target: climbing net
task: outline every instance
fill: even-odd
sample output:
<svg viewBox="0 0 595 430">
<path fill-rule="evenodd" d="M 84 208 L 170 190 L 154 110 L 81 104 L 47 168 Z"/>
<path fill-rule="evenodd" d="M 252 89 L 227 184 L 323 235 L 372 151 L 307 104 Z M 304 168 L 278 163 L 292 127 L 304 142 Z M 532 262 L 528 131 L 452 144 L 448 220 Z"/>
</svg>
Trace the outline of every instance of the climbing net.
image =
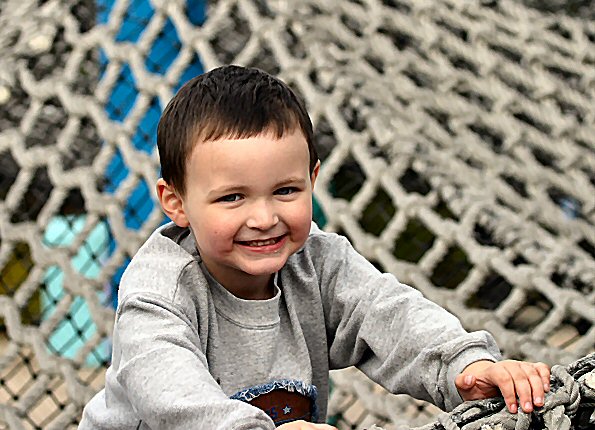
<svg viewBox="0 0 595 430">
<path fill-rule="evenodd" d="M 227 63 L 255 66 L 281 77 L 303 96 L 312 115 L 323 164 L 315 192 L 318 222 L 327 230 L 345 234 L 365 257 L 457 315 L 468 330 L 486 329 L 494 334 L 506 357 L 567 364 L 592 352 L 595 335 L 595 100 L 595 27 L 593 19 L 546 14 L 511 0 L 468 2 L 461 0 L 369 0 L 315 1 L 219 0 L 206 5 L 198 0 L 6 0 L 0 3 L 0 386 L 0 428 L 75 428 L 84 404 L 101 387 L 108 360 L 116 286 L 124 266 L 163 217 L 150 192 L 158 173 L 157 153 L 153 150 L 156 118 L 181 83 L 197 73 Z M 398 416 L 377 412 L 384 398 L 380 389 L 342 372 L 333 374 L 332 418 L 341 429 L 377 425 L 421 425 L 433 421 L 439 412 L 430 405 L 400 396 L 389 396 Z"/>
</svg>

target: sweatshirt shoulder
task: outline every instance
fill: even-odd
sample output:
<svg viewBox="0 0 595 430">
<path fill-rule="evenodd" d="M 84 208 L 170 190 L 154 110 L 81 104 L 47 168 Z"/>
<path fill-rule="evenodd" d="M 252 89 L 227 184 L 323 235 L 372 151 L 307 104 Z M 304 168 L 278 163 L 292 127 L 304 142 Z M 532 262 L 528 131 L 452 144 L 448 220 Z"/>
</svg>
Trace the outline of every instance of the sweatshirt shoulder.
<svg viewBox="0 0 595 430">
<path fill-rule="evenodd" d="M 336 233 L 326 232 L 320 229 L 316 223 L 312 222 L 309 235 L 305 243 L 297 254 L 307 258 L 317 267 L 335 260 L 343 258 L 347 251 L 352 246 L 347 238 Z"/>
<path fill-rule="evenodd" d="M 314 222 L 312 222 L 310 232 L 303 249 L 326 251 L 335 247 L 339 247 L 342 248 L 351 246 L 347 238 L 338 234 L 324 231 Z"/>
<path fill-rule="evenodd" d="M 137 252 L 123 274 L 120 284 L 119 294 L 119 301 L 122 301 L 125 297 L 137 294 L 143 294 L 158 295 L 173 301 L 179 286 L 181 276 L 187 271 L 192 269 L 199 270 L 196 257 L 178 243 L 179 237 L 184 231 L 171 223 L 157 228 Z"/>
</svg>

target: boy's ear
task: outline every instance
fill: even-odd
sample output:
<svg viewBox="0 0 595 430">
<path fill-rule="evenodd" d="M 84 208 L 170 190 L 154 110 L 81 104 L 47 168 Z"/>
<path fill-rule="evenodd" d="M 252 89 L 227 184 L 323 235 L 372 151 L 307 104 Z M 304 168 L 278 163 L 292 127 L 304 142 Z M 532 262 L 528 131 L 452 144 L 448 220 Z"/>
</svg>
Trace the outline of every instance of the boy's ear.
<svg viewBox="0 0 595 430">
<path fill-rule="evenodd" d="M 189 222 L 187 218 L 183 207 L 183 203 L 181 198 L 172 186 L 171 186 L 162 178 L 157 180 L 156 188 L 158 199 L 162 208 L 165 213 L 174 223 L 180 227 L 189 227 Z"/>
<path fill-rule="evenodd" d="M 320 166 L 321 166 L 320 160 L 318 160 L 311 174 L 311 181 L 312 189 L 313 189 L 320 170 Z"/>
</svg>

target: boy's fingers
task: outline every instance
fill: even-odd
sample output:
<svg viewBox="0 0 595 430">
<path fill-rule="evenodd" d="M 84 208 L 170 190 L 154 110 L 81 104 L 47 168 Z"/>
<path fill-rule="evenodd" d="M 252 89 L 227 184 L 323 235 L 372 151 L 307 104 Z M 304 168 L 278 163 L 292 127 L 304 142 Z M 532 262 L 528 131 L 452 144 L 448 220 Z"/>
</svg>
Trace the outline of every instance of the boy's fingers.
<svg viewBox="0 0 595 430">
<path fill-rule="evenodd" d="M 517 397 L 516 394 L 514 378 L 512 376 L 506 369 L 502 369 L 502 370 L 496 378 L 496 380 L 498 387 L 501 392 L 506 404 L 508 408 L 511 413 L 517 413 L 518 409 L 518 406 L 516 402 Z"/>
<path fill-rule="evenodd" d="M 524 412 L 528 413 L 533 410 L 533 406 L 532 387 L 530 383 L 529 378 L 524 369 L 520 366 L 514 366 L 508 369 L 513 379 L 517 397 L 519 398 L 519 405 L 523 410 Z M 539 382 L 541 385 L 541 380 Z"/>
<path fill-rule="evenodd" d="M 534 363 L 534 367 L 539 375 L 540 375 L 543 385 L 544 390 L 545 392 L 549 392 L 550 384 L 550 368 L 547 364 L 540 362 Z"/>
<path fill-rule="evenodd" d="M 544 390 L 543 381 L 535 366 L 531 364 L 523 364 L 522 367 L 528 378 L 531 388 L 532 394 L 532 398 L 534 405 L 539 406 L 543 406 L 545 394 Z"/>
</svg>

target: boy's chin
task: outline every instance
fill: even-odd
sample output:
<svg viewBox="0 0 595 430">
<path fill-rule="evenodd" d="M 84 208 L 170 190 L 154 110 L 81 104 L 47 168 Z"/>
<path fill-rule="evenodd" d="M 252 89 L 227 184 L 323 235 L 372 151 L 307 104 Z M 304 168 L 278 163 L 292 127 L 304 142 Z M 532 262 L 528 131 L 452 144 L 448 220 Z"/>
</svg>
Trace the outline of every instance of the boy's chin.
<svg viewBox="0 0 595 430">
<path fill-rule="evenodd" d="M 285 257 L 282 261 L 274 262 L 262 262 L 254 264 L 247 264 L 242 270 L 247 274 L 253 276 L 267 276 L 272 275 L 280 271 L 285 264 L 287 260 Z"/>
</svg>

